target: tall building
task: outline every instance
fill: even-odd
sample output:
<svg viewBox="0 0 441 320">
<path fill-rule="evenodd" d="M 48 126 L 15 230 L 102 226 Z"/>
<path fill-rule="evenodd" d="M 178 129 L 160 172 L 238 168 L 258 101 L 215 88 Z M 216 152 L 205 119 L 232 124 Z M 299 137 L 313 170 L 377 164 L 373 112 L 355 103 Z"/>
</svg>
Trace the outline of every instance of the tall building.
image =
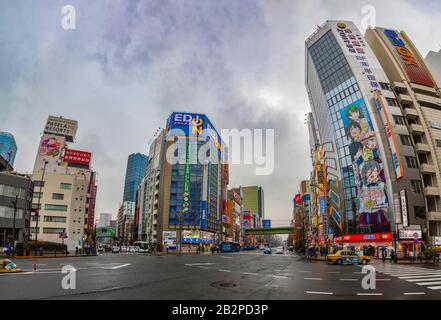
<svg viewBox="0 0 441 320">
<path fill-rule="evenodd" d="M 173 112 L 167 120 L 166 129 L 157 135 L 150 148 L 149 163 L 146 177 L 138 190 L 138 207 L 143 210 L 141 215 L 145 230 L 145 238 L 149 241 L 158 245 L 160 250 L 173 249 L 178 249 L 181 243 L 183 251 L 196 250 L 195 244 L 223 241 L 226 236 L 222 219 L 224 211 L 223 202 L 226 197 L 226 189 L 227 171 L 222 164 L 225 151 L 220 136 L 206 115 L 200 114 Z"/>
<path fill-rule="evenodd" d="M 71 149 L 67 143 L 74 141 L 78 125 L 76 121 L 58 117 L 49 116 L 38 149 L 32 176 L 34 182 L 33 209 L 37 212 L 32 216 L 31 227 L 31 236 L 33 240 L 38 233 L 38 240 L 68 244 L 68 251 L 92 241 L 93 232 L 96 191 L 95 173 L 91 168 L 91 162 L 92 154 L 89 152 Z"/>
<path fill-rule="evenodd" d="M 427 240 L 430 244 L 435 244 L 435 237 L 441 236 L 441 155 L 440 151 L 441 143 L 441 91 L 423 58 L 406 33 L 384 28 L 367 29 L 366 39 L 377 56 L 397 96 L 400 108 L 394 105 L 394 109 L 401 109 L 404 117 L 393 118 L 397 131 L 407 129 L 410 133 L 400 135 L 401 144 L 406 145 L 409 149 L 414 148 L 416 157 L 407 157 L 403 163 L 408 169 L 419 173 L 419 177 L 414 176 L 411 186 L 402 186 L 404 200 L 409 208 L 410 214 L 408 218 L 406 214 L 398 221 L 399 237 L 404 242 L 411 242 L 416 234 L 419 239 Z"/>
<path fill-rule="evenodd" d="M 328 221 L 333 219 L 335 227 L 341 225 L 341 233 L 346 235 L 357 234 L 366 234 L 361 238 L 357 236 L 347 236 L 343 239 L 348 242 L 359 241 L 361 245 L 369 243 L 379 246 L 392 245 L 392 231 L 395 232 L 403 214 L 416 225 L 425 223 L 417 218 L 424 207 L 424 197 L 420 194 L 409 192 L 404 197 L 402 190 L 410 190 L 421 183 L 414 148 L 405 144 L 409 133 L 406 126 L 398 128 L 392 125 L 392 119 L 403 119 L 403 112 L 398 106 L 395 95 L 390 86 L 389 80 L 373 52 L 358 29 L 351 21 L 327 21 L 314 32 L 306 41 L 306 85 L 321 148 L 322 164 L 327 167 L 327 172 L 322 168 L 318 171 L 324 186 L 337 185 L 342 189 L 342 217 L 329 208 L 329 201 L 322 201 L 322 214 Z M 329 190 L 318 185 L 320 191 L 327 195 Z M 400 208 L 401 200 L 411 205 Z M 325 153 L 333 153 L 329 160 Z M 331 234 L 330 230 L 325 228 L 325 234 Z"/>
<path fill-rule="evenodd" d="M 5 132 L 0 132 L 0 157 L 1 157 L 12 167 L 13 167 L 17 151 L 17 146 L 13 135 L 9 133 Z"/>
<path fill-rule="evenodd" d="M 110 213 L 100 213 L 99 218 L 97 223 L 97 227 L 110 227 L 110 223 L 112 219 L 112 214 Z"/>
<path fill-rule="evenodd" d="M 134 233 L 133 231 L 135 219 L 136 206 L 135 202 L 129 201 L 125 201 L 119 206 L 117 218 L 117 236 L 120 243 L 125 244 L 129 244 L 134 241 Z"/>
<path fill-rule="evenodd" d="M 17 242 L 27 242 L 29 239 L 33 185 L 33 184 L 29 176 L 5 171 L 0 173 L 0 247 L 5 247 L 10 243 L 12 244 L 14 240 Z M 14 224 L 14 213 L 15 215 L 15 227 Z"/>
<path fill-rule="evenodd" d="M 264 213 L 264 195 L 263 188 L 259 186 L 246 186 L 241 188 L 242 195 L 243 201 L 242 199 L 243 210 L 252 213 L 257 221 L 260 221 L 265 218 Z M 260 225 L 256 225 L 256 227 L 260 227 Z"/>
<path fill-rule="evenodd" d="M 129 155 L 127 163 L 125 179 L 123 198 L 123 202 L 128 201 L 136 202 L 136 193 L 137 189 L 140 184 L 146 173 L 148 158 L 147 156 L 140 153 L 135 153 Z"/>
<path fill-rule="evenodd" d="M 441 50 L 437 52 L 431 51 L 429 52 L 425 59 L 425 63 L 426 63 L 434 78 L 434 79 L 438 86 L 441 84 Z"/>
</svg>

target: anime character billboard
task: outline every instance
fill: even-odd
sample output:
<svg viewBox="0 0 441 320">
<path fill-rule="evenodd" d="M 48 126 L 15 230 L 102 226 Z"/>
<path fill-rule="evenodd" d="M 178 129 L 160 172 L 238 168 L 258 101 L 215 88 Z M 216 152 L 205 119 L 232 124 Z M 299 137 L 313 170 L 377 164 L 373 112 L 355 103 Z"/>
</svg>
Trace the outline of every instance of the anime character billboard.
<svg viewBox="0 0 441 320">
<path fill-rule="evenodd" d="M 357 187 L 358 209 L 357 218 L 361 232 L 375 232 L 390 229 L 390 223 L 387 212 L 388 204 L 383 166 L 379 153 L 377 141 L 364 99 L 360 99 L 340 110 L 340 114 L 344 125 L 347 137 L 351 142 L 349 146 L 349 151 L 353 165 L 355 181 Z"/>
</svg>

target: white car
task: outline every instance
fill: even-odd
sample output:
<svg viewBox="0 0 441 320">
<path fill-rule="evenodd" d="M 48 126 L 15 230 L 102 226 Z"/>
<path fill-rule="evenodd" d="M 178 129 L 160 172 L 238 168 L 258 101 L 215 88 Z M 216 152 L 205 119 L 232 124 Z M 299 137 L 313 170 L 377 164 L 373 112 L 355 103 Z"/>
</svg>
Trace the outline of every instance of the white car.
<svg viewBox="0 0 441 320">
<path fill-rule="evenodd" d="M 137 247 L 133 246 L 129 246 L 129 252 L 131 253 L 135 253 L 140 249 Z"/>
<path fill-rule="evenodd" d="M 120 251 L 120 247 L 118 246 L 113 246 L 112 249 L 112 253 L 119 253 Z"/>
<path fill-rule="evenodd" d="M 282 246 L 278 246 L 277 248 L 276 246 L 276 252 L 274 253 L 279 254 L 283 254 L 284 252 L 284 250 Z"/>
<path fill-rule="evenodd" d="M 121 246 L 120 252 L 123 253 L 127 253 L 128 251 L 128 247 L 126 246 Z"/>
</svg>

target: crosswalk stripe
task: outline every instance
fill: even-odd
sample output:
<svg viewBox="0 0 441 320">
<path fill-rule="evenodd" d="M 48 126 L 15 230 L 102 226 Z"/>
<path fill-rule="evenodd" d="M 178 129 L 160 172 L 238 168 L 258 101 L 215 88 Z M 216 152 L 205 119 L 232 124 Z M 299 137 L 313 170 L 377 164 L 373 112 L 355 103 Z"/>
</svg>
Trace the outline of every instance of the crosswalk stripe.
<svg viewBox="0 0 441 320">
<path fill-rule="evenodd" d="M 427 285 L 425 286 L 430 285 L 441 285 L 441 282 L 439 281 L 435 282 L 428 282 L 416 283 L 416 284 L 421 286 L 423 285 Z"/>
<path fill-rule="evenodd" d="M 429 281 L 436 281 L 441 280 L 441 278 L 426 278 L 424 279 L 407 279 L 406 281 L 410 282 L 414 282 Z"/>
<path fill-rule="evenodd" d="M 429 274 L 422 275 L 406 276 L 402 277 L 404 276 L 400 276 L 397 278 L 402 279 L 411 279 L 424 278 L 428 278 L 432 277 L 439 276 L 441 275 L 440 273 L 433 273 L 435 274 L 427 275 Z"/>
<path fill-rule="evenodd" d="M 428 287 L 429 289 L 436 290 L 441 290 L 441 286 L 438 286 L 434 287 Z"/>
</svg>

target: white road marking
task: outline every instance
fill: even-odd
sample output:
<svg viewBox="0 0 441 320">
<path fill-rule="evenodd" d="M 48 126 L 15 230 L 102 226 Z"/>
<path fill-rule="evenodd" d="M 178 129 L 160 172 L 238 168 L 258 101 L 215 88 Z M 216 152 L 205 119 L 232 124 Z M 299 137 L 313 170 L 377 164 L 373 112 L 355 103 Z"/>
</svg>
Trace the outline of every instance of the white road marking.
<svg viewBox="0 0 441 320">
<path fill-rule="evenodd" d="M 212 265 L 217 263 L 193 263 L 191 264 L 184 264 L 187 266 L 197 266 L 208 265 Z"/>
<path fill-rule="evenodd" d="M 358 279 L 348 278 L 350 279 L 348 279 L 343 278 L 338 280 L 343 281 L 358 281 Z"/>
<path fill-rule="evenodd" d="M 357 293 L 358 296 L 381 296 L 384 294 L 382 293 Z"/>
<path fill-rule="evenodd" d="M 441 285 L 441 282 L 440 281 L 436 281 L 434 282 L 424 282 L 416 283 L 416 284 L 421 286 L 424 285 Z"/>
<path fill-rule="evenodd" d="M 422 276 L 422 275 L 411 276 L 397 277 L 400 279 L 414 279 L 421 278 L 419 279 L 425 278 L 429 278 L 437 276 L 440 276 L 440 274 L 433 274 L 431 275 L 426 275 Z"/>
<path fill-rule="evenodd" d="M 220 272 L 232 272 L 229 270 L 219 269 Z"/>
<path fill-rule="evenodd" d="M 424 279 L 411 279 L 405 280 L 409 282 L 414 282 L 429 281 L 437 281 L 441 280 L 441 278 L 428 278 Z"/>
<path fill-rule="evenodd" d="M 281 279 L 286 279 L 289 277 L 283 276 L 273 275 L 274 278 Z"/>
<path fill-rule="evenodd" d="M 302 273 L 312 273 L 312 271 L 302 271 L 300 270 L 297 272 Z"/>
<path fill-rule="evenodd" d="M 327 272 L 330 274 L 340 274 L 342 272 Z"/>
<path fill-rule="evenodd" d="M 384 278 L 382 279 L 376 279 L 376 281 L 390 281 L 391 279 Z"/>
<path fill-rule="evenodd" d="M 436 290 L 441 290 L 441 286 L 437 286 L 433 287 L 428 287 L 429 289 Z"/>
<path fill-rule="evenodd" d="M 424 295 L 427 293 L 423 292 L 414 292 L 410 293 L 403 293 L 403 295 Z"/>
<path fill-rule="evenodd" d="M 125 263 L 127 264 L 118 265 L 110 268 L 114 270 L 117 269 L 129 266 L 132 264 L 129 263 Z"/>
<path fill-rule="evenodd" d="M 200 266 L 198 267 L 204 269 L 210 269 L 208 267 Z"/>
<path fill-rule="evenodd" d="M 248 275 L 252 275 L 257 276 L 260 274 L 256 273 L 243 272 L 243 274 Z"/>
<path fill-rule="evenodd" d="M 310 291 L 306 291 L 307 294 L 311 294 L 326 295 L 332 295 L 335 293 L 331 292 L 318 292 Z"/>
<path fill-rule="evenodd" d="M 226 256 L 221 256 L 221 258 L 226 258 L 231 259 L 234 257 Z"/>
<path fill-rule="evenodd" d="M 320 281 L 324 279 L 320 278 L 304 278 L 304 280 L 309 280 Z"/>
</svg>

